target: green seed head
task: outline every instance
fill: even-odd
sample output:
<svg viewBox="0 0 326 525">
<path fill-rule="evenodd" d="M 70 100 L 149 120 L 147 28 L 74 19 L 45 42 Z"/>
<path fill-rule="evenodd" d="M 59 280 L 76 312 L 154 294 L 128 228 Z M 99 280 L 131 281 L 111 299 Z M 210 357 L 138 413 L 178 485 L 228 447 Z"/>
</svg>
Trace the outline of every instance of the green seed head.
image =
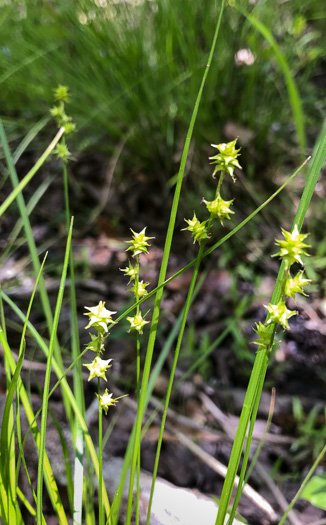
<svg viewBox="0 0 326 525">
<path fill-rule="evenodd" d="M 311 247 L 302 241 L 309 235 L 307 234 L 300 234 L 296 224 L 292 232 L 287 232 L 282 227 L 282 233 L 284 237 L 284 240 L 276 240 L 275 244 L 281 247 L 280 251 L 272 256 L 278 256 L 285 260 L 289 268 L 294 262 L 299 262 L 302 266 L 303 264 L 301 257 L 303 255 L 310 256 L 303 250 L 306 248 Z"/>
<path fill-rule="evenodd" d="M 65 86 L 61 85 L 57 85 L 59 86 L 55 89 L 54 90 L 54 96 L 55 100 L 56 100 L 67 103 L 70 101 L 69 92 L 69 88 Z"/>
<path fill-rule="evenodd" d="M 192 233 L 194 240 L 194 244 L 196 241 L 199 243 L 203 240 L 209 238 L 208 232 L 206 226 L 207 221 L 201 222 L 199 221 L 194 213 L 193 219 L 189 220 L 185 219 L 185 222 L 189 225 L 185 228 L 181 230 L 183 231 L 188 230 Z"/>
<path fill-rule="evenodd" d="M 264 305 L 268 311 L 270 315 L 269 319 L 266 323 L 267 325 L 272 324 L 280 324 L 285 329 L 289 329 L 288 320 L 291 317 L 297 314 L 297 312 L 289 310 L 286 306 L 284 301 L 280 300 L 277 305 L 272 304 Z"/>
<path fill-rule="evenodd" d="M 295 300 L 295 293 L 299 293 L 306 296 L 302 288 L 311 282 L 311 281 L 312 280 L 303 278 L 303 272 L 299 272 L 294 278 L 291 278 L 291 277 L 286 280 L 285 285 L 284 292 L 286 296 L 291 297 Z"/>
<path fill-rule="evenodd" d="M 205 203 L 208 210 L 211 214 L 214 219 L 219 219 L 223 227 L 223 219 L 225 218 L 230 219 L 229 214 L 233 214 L 235 213 L 229 209 L 232 204 L 233 200 L 228 201 L 224 201 L 219 192 L 214 201 L 207 201 L 203 199 L 204 204 Z"/>
<path fill-rule="evenodd" d="M 213 177 L 215 177 L 216 173 L 220 171 L 223 171 L 229 174 L 235 183 L 234 170 L 236 168 L 242 169 L 237 159 L 240 149 L 236 149 L 235 146 L 237 139 L 233 141 L 228 143 L 223 143 L 216 145 L 212 144 L 211 146 L 217 149 L 218 153 L 214 156 L 208 158 L 212 160 L 211 164 L 216 164 L 213 174 Z"/>
<path fill-rule="evenodd" d="M 148 249 L 147 249 L 149 245 L 148 240 L 153 239 L 153 237 L 148 237 L 145 235 L 146 227 L 139 233 L 136 233 L 131 229 L 134 238 L 130 241 L 125 241 L 130 244 L 132 245 L 125 251 L 127 251 L 131 250 L 133 252 L 133 256 L 135 256 L 141 253 L 148 253 Z"/>
</svg>

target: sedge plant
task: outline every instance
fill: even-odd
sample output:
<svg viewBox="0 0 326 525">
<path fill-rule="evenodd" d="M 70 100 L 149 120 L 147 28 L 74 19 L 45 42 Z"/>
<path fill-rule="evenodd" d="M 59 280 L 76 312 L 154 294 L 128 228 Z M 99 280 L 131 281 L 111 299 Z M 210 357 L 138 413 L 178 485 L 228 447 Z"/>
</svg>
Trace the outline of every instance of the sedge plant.
<svg viewBox="0 0 326 525">
<path fill-rule="evenodd" d="M 146 283 L 140 280 L 140 253 L 147 253 L 148 239 L 145 228 L 139 233 L 134 233 L 129 249 L 136 261 L 135 267 L 130 263 L 124 272 L 133 284 L 131 290 L 136 302 L 113 321 L 114 312 L 107 310 L 103 299 L 95 306 L 87 307 L 88 324 L 86 329 L 94 330 L 84 352 L 79 347 L 78 338 L 74 274 L 70 273 L 71 279 L 72 330 L 73 342 L 72 362 L 67 368 L 63 367 L 57 333 L 68 266 L 73 272 L 73 261 L 71 253 L 72 226 L 68 194 L 67 163 L 71 155 L 62 136 L 74 130 L 74 124 L 66 114 L 65 105 L 69 100 L 68 89 L 60 85 L 55 92 L 56 104 L 51 111 L 60 128 L 55 138 L 42 156 L 25 178 L 19 184 L 3 127 L 0 121 L 0 136 L 15 189 L 0 208 L 0 217 L 15 200 L 17 200 L 37 275 L 42 276 L 26 207 L 21 192 L 54 149 L 63 163 L 65 196 L 68 230 L 68 237 L 55 313 L 53 319 L 42 277 L 38 278 L 42 304 L 48 324 L 50 339 L 49 343 L 37 331 L 26 316 L 2 290 L 1 297 L 18 316 L 47 359 L 40 432 L 37 425 L 38 414 L 34 414 L 20 375 L 24 352 L 24 342 L 21 347 L 20 360 L 16 366 L 5 332 L 4 314 L 1 320 L 0 338 L 5 353 L 7 376 L 7 399 L 11 400 L 15 392 L 25 411 L 39 454 L 37 492 L 33 488 L 36 510 L 19 488 L 17 482 L 18 474 L 14 442 L 3 429 L 1 434 L 2 456 L 8 448 L 10 455 L 0 478 L 0 510 L 6 516 L 14 517 L 18 524 L 22 522 L 17 502 L 19 498 L 39 525 L 44 524 L 43 507 L 43 476 L 52 503 L 60 523 L 68 523 L 67 513 L 63 506 L 46 452 L 45 443 L 50 396 L 59 385 L 62 392 L 68 420 L 75 438 L 75 455 L 79 455 L 80 471 L 75 461 L 75 481 L 77 471 L 84 477 L 80 455 L 85 451 L 98 477 L 99 509 L 98 521 L 100 525 L 117 523 L 119 516 L 119 505 L 127 469 L 131 467 L 126 523 L 130 525 L 133 509 L 133 489 L 136 472 L 139 487 L 140 457 L 143 421 L 149 398 L 148 386 L 153 384 L 150 372 L 164 286 L 187 269 L 194 267 L 193 276 L 178 330 L 176 349 L 163 414 L 160 435 L 155 462 L 150 502 L 146 521 L 150 524 L 150 513 L 166 415 L 174 380 L 174 375 L 190 306 L 193 298 L 201 261 L 239 231 L 284 188 L 299 170 L 263 204 L 230 232 L 205 251 L 205 244 L 212 234 L 213 220 L 218 219 L 222 224 L 234 213 L 231 209 L 232 201 L 222 198 L 222 185 L 225 174 L 234 179 L 234 169 L 240 169 L 235 141 L 214 145 L 218 152 L 210 158 L 214 167 L 214 176 L 219 175 L 214 201 L 203 200 L 209 214 L 207 221 L 200 222 L 195 214 L 185 222 L 195 241 L 200 245 L 197 258 L 167 280 L 166 274 L 181 189 L 191 138 L 217 38 L 224 6 L 222 2 L 213 43 L 189 127 L 175 191 L 158 285 L 153 291 L 146 293 Z M 286 297 L 295 297 L 295 293 L 304 293 L 304 286 L 310 282 L 301 272 L 294 274 L 291 268 L 294 262 L 303 263 L 302 257 L 308 247 L 305 242 L 306 234 L 301 233 L 302 224 L 321 168 L 326 148 L 326 133 L 324 133 L 314 156 L 302 199 L 291 231 L 283 231 L 283 238 L 277 241 L 279 250 L 276 255 L 283 259 L 273 298 L 267 308 L 267 320 L 256 327 L 258 350 L 228 469 L 216 523 L 224 525 L 232 491 L 248 427 L 249 431 L 236 501 L 229 519 L 231 524 L 240 497 L 247 464 L 252 433 L 269 358 L 273 348 L 276 325 L 287 330 L 289 318 L 296 314 L 287 308 Z M 116 498 L 110 506 L 102 475 L 102 413 L 117 402 L 110 390 L 101 388 L 102 381 L 106 381 L 106 371 L 111 365 L 111 359 L 102 359 L 102 352 L 109 333 L 125 316 L 130 324 L 130 331 L 136 331 L 137 400 L 138 404 L 137 417 L 126 454 L 125 465 Z M 97 354 L 92 362 L 85 364 L 89 372 L 89 380 L 98 379 L 97 393 L 99 421 L 97 454 L 85 420 L 85 411 L 82 390 L 80 359 L 88 349 Z M 149 323 L 141 312 L 141 304 L 154 295 L 155 299 L 143 373 L 140 368 L 141 345 L 140 340 L 144 325 Z M 80 524 L 83 490 L 76 486 L 73 501 L 74 524 Z M 19 457 L 27 471 L 18 416 L 17 418 Z M 70 369 L 76 369 L 74 391 L 69 387 L 66 376 Z M 10 427 L 14 432 L 13 416 L 8 403 L 5 415 Z M 58 381 L 50 393 L 49 382 L 51 371 L 55 371 Z M 139 488 L 136 494 L 136 522 L 139 523 Z M 92 519 L 91 514 L 86 514 L 87 525 Z"/>
</svg>

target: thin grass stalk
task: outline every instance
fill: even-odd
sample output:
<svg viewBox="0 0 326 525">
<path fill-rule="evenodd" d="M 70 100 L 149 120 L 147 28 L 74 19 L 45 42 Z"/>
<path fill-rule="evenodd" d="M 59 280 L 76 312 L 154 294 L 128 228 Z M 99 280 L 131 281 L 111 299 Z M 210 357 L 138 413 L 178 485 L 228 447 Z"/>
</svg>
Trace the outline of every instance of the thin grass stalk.
<svg viewBox="0 0 326 525">
<path fill-rule="evenodd" d="M 36 517 L 36 512 L 25 496 L 19 488 L 18 486 L 17 488 L 17 495 L 20 500 L 30 514 L 31 516 Z M 46 525 L 45 519 L 43 525 Z"/>
<path fill-rule="evenodd" d="M 170 217 L 166 238 L 161 268 L 159 277 L 158 286 L 163 286 L 165 279 L 175 223 L 178 206 L 183 178 L 191 139 L 199 107 L 210 66 L 212 61 L 223 12 L 225 0 L 222 0 L 221 3 L 219 16 L 207 64 L 195 104 L 188 131 L 182 156 Z M 157 291 L 155 301 L 149 338 L 145 360 L 140 400 L 137 415 L 135 439 L 133 457 L 131 466 L 126 523 L 126 525 L 130 525 L 132 510 L 133 489 L 136 467 L 138 450 L 140 446 L 141 428 L 145 406 L 146 390 L 148 383 L 155 341 L 163 291 L 163 287 Z"/>
<path fill-rule="evenodd" d="M 183 335 L 187 319 L 198 274 L 202 253 L 203 253 L 205 244 L 203 242 L 200 247 L 191 282 L 189 288 L 184 310 L 179 334 L 177 342 L 167 390 L 164 406 L 159 436 L 157 446 L 150 494 L 147 516 L 146 525 L 149 525 L 150 521 L 152 502 L 153 498 L 158 467 L 163 436 L 167 414 L 171 394 L 173 385 L 174 377 L 183 337 Z"/>
<path fill-rule="evenodd" d="M 16 495 L 15 472 L 15 441 L 14 418 L 12 403 L 18 380 L 20 371 L 22 365 L 23 357 L 18 361 L 14 371 L 10 369 L 10 365 L 8 361 L 8 353 L 4 352 L 5 362 L 6 388 L 7 391 L 6 400 L 2 417 L 0 439 L 0 475 L 1 495 L 3 514 L 8 521 L 16 520 Z M 1 322 L 0 329 L 2 325 L 3 329 L 2 339 L 5 340 L 6 346 L 10 353 L 9 346 L 7 342 L 6 328 L 4 311 L 2 299 L 1 298 L 0 303 Z"/>
<path fill-rule="evenodd" d="M 25 243 L 25 239 L 15 242 L 21 231 L 24 225 L 22 220 L 20 217 L 16 222 L 12 229 L 6 242 L 6 246 L 1 255 L 0 263 L 6 261 L 11 252 L 14 242 L 17 250 L 21 245 Z M 30 215 L 50 185 L 53 181 L 55 177 L 54 176 L 48 178 L 40 184 L 33 194 L 26 206 L 26 210 L 29 217 Z"/>
<path fill-rule="evenodd" d="M 319 454 L 311 468 L 305 478 L 296 494 L 292 500 L 288 508 L 280 520 L 278 525 L 283 525 L 289 513 L 300 496 L 305 487 L 311 478 L 318 465 L 326 453 L 326 445 L 325 445 Z"/>
<path fill-rule="evenodd" d="M 246 472 L 252 440 L 253 433 L 260 401 L 260 397 L 257 396 L 255 400 L 251 417 L 245 450 L 239 478 L 239 480 L 233 505 L 228 520 L 227 525 L 232 525 L 241 496 L 243 492 L 244 486 L 244 480 Z M 263 389 L 264 378 L 259 378 L 262 384 L 258 386 L 257 392 Z"/>
<path fill-rule="evenodd" d="M 268 364 L 269 356 L 266 349 L 262 350 L 258 350 L 252 371 L 242 410 L 236 435 L 229 462 L 228 472 L 224 483 L 218 512 L 216 521 L 216 525 L 224 525 L 225 518 L 231 495 L 234 481 L 240 460 L 243 447 L 244 441 L 253 407 L 257 397 L 260 399 Z M 312 197 L 324 160 L 326 153 L 326 127 L 323 130 L 311 163 L 306 183 L 294 222 L 300 231 Z M 281 297 L 285 266 L 284 260 L 282 262 L 275 286 L 271 302 L 273 304 L 277 304 Z"/>
<path fill-rule="evenodd" d="M 53 355 L 54 353 L 54 348 L 57 335 L 57 330 L 63 298 L 66 277 L 70 254 L 73 221 L 72 217 L 66 246 L 66 250 L 60 285 L 57 301 L 53 324 L 49 348 L 46 371 L 44 385 L 44 391 L 42 409 L 39 456 L 37 486 L 37 524 L 41 525 L 42 521 L 42 504 L 43 500 L 42 496 L 43 492 L 43 465 L 45 449 L 45 442 L 47 421 L 48 403 L 48 398 Z"/>
<path fill-rule="evenodd" d="M 102 426 L 102 409 L 100 403 L 100 396 L 98 402 L 99 410 L 98 432 L 99 446 L 99 489 L 98 493 L 99 501 L 99 525 L 103 525 L 103 513 L 102 492 L 103 481 L 102 474 L 103 469 L 102 460 L 102 431 L 103 433 Z M 98 378 L 98 396 L 101 395 L 101 391 L 100 378 Z"/>
<path fill-rule="evenodd" d="M 72 340 L 72 356 L 76 366 L 73 367 L 73 386 L 75 398 L 81 414 L 85 417 L 85 406 L 81 362 L 78 358 L 80 354 L 80 344 L 77 313 L 77 308 L 74 267 L 74 259 L 73 252 L 71 249 L 70 254 L 69 270 L 70 276 L 70 321 Z M 73 525 L 82 525 L 83 481 L 84 473 L 83 461 L 84 449 L 84 439 L 83 432 L 76 415 L 72 431 L 75 450 L 74 469 L 73 498 Z M 67 232 L 69 228 L 70 215 L 69 190 L 67 168 L 67 163 L 63 161 L 63 171 L 64 193 L 66 222 Z M 62 142 L 65 146 L 65 138 L 63 135 Z"/>
<path fill-rule="evenodd" d="M 140 462 L 141 446 L 141 442 L 139 442 L 137 465 L 136 490 L 136 501 L 135 520 L 135 524 L 138 525 L 139 523 L 139 509 L 140 487 Z M 136 343 L 137 351 L 137 361 L 136 365 L 137 371 L 137 375 L 136 379 L 137 385 L 137 411 L 139 406 L 140 400 L 140 335 L 137 331 Z M 140 262 L 139 253 L 136 257 L 136 268 L 135 284 L 136 296 L 135 294 L 136 304 L 139 300 L 138 286 L 139 282 Z M 137 303 L 136 311 L 136 315 L 139 315 L 140 311 L 140 307 Z"/>
<path fill-rule="evenodd" d="M 20 455 L 17 460 L 16 466 L 15 479 L 15 485 L 18 491 L 18 479 L 20 467 L 20 456 L 22 460 L 24 467 L 28 482 L 33 494 L 36 503 L 36 496 L 33 488 L 31 482 L 27 468 L 22 445 L 21 436 L 20 413 L 20 383 L 17 379 L 16 388 L 16 419 L 17 439 L 20 451 Z M 35 282 L 26 315 L 25 321 L 23 327 L 19 351 L 19 360 L 21 360 L 21 365 L 23 362 L 26 344 L 25 341 L 25 336 L 27 328 L 27 325 L 35 295 L 47 256 L 47 252 L 44 257 L 38 274 Z M 43 522 L 45 521 L 43 516 Z"/>
<path fill-rule="evenodd" d="M 46 116 L 41 118 L 27 133 L 21 142 L 16 149 L 12 156 L 14 164 L 16 164 L 26 149 L 29 145 L 35 138 L 38 134 L 47 124 L 50 120 L 50 116 Z"/>
<path fill-rule="evenodd" d="M 41 167 L 49 156 L 59 141 L 62 136 L 64 132 L 64 128 L 60 128 L 60 129 L 50 144 L 38 160 L 33 167 L 14 189 L 11 193 L 6 199 L 0 207 L 0 218 L 7 209 L 30 181 L 36 173 Z M 2 122 L 0 117 L 0 139 L 2 143 L 7 160 L 8 158 L 8 153 L 6 150 L 8 147 Z"/>
<path fill-rule="evenodd" d="M 53 411 L 49 406 L 49 412 L 54 426 L 58 434 L 60 441 L 62 452 L 65 470 L 66 477 L 67 491 L 69 504 L 72 515 L 74 510 L 73 503 L 73 492 L 74 488 L 73 479 L 70 462 L 70 456 L 67 441 L 64 435 L 61 423 L 57 420 Z"/>
<path fill-rule="evenodd" d="M 12 378 L 9 364 L 5 353 L 5 365 L 8 384 L 7 385 L 6 400 L 1 423 L 1 460 L 2 480 L 6 493 L 6 499 L 7 517 L 8 523 L 16 523 L 17 519 L 19 522 L 19 507 L 16 508 L 16 483 L 15 468 L 16 464 L 15 451 L 15 434 L 14 423 L 13 400 L 24 357 L 24 349 L 20 356 Z"/>
<path fill-rule="evenodd" d="M 250 466 L 246 473 L 246 475 L 243 484 L 245 485 L 249 481 L 252 472 L 258 460 L 261 451 L 264 445 L 266 438 L 270 428 L 273 416 L 275 404 L 275 389 L 273 386 L 271 400 L 269 412 L 268 417 L 264 431 L 261 439 L 256 450 L 253 458 L 250 464 Z"/>
</svg>

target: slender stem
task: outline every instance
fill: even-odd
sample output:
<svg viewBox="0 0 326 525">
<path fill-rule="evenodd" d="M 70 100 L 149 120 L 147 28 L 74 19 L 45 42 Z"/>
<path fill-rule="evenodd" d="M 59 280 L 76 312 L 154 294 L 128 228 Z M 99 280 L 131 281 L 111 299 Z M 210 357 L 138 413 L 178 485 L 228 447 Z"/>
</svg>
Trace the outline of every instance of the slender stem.
<svg viewBox="0 0 326 525">
<path fill-rule="evenodd" d="M 52 141 L 30 171 L 27 174 L 14 189 L 0 207 L 0 218 L 6 210 L 21 192 L 24 188 L 27 185 L 38 170 L 43 164 L 47 158 L 51 153 L 60 139 L 64 132 L 64 128 L 60 128 L 60 129 Z M 3 126 L 0 118 L 0 135 L 1 141 L 4 134 Z"/>
<path fill-rule="evenodd" d="M 102 409 L 100 405 L 100 397 L 101 393 L 100 384 L 100 378 L 98 378 L 98 392 L 99 414 L 99 492 L 98 496 L 99 500 L 99 525 L 103 525 L 103 514 L 102 491 L 103 483 L 102 472 L 103 468 L 102 461 Z"/>
<path fill-rule="evenodd" d="M 173 385 L 174 377 L 183 337 L 185 327 L 194 289 L 198 274 L 202 254 L 204 250 L 205 243 L 202 243 L 200 247 L 197 259 L 188 293 L 184 310 L 179 334 L 176 347 L 168 385 L 162 418 L 160 432 L 158 440 L 154 467 L 148 509 L 146 525 L 149 525 L 150 521 L 152 502 L 153 498 L 158 467 L 163 436 L 169 403 Z"/>
<path fill-rule="evenodd" d="M 47 421 L 48 403 L 48 399 L 54 347 L 56 339 L 56 335 L 63 298 L 66 277 L 69 260 L 71 245 L 72 228 L 73 224 L 73 219 L 72 217 L 70 225 L 63 268 L 54 319 L 49 347 L 46 371 L 44 385 L 44 389 L 42 409 L 41 430 L 40 439 L 38 471 L 37 486 L 37 525 L 42 525 L 42 506 L 44 458 L 45 454 L 45 442 Z"/>
<path fill-rule="evenodd" d="M 278 525 L 283 525 L 283 524 L 289 513 L 292 509 L 297 500 L 300 496 L 303 490 L 307 484 L 321 460 L 326 453 L 326 445 L 325 445 L 319 454 L 300 487 L 298 491 L 290 503 L 288 508 L 282 517 Z"/>
<path fill-rule="evenodd" d="M 139 442 L 137 462 L 137 476 L 136 481 L 137 485 L 136 492 L 136 507 L 135 524 L 138 525 L 139 523 L 139 510 L 140 488 L 140 459 L 141 455 L 140 444 Z M 137 349 L 137 403 L 137 410 L 138 410 L 140 399 L 140 335 L 137 331 L 137 343 L 136 341 Z M 137 256 L 136 268 L 135 285 L 136 290 L 135 295 L 136 304 L 139 300 L 139 294 L 138 289 L 140 273 L 140 264 L 139 253 Z M 140 311 L 140 306 L 141 305 L 137 304 L 136 311 L 136 315 L 139 315 Z"/>
<path fill-rule="evenodd" d="M 74 466 L 73 503 L 73 525 L 82 525 L 82 520 L 83 481 L 84 473 L 83 463 L 84 443 L 84 436 L 76 414 L 72 431 L 75 450 Z M 70 254 L 70 263 L 69 267 L 70 279 L 70 320 L 72 339 L 72 355 L 75 362 L 80 354 L 79 330 L 78 328 L 76 295 L 75 284 L 74 261 L 73 251 L 71 249 Z M 83 392 L 83 384 L 81 366 L 79 359 L 73 369 L 73 386 L 75 398 L 81 413 L 85 415 L 85 408 Z M 64 189 L 65 211 L 67 229 L 69 228 L 70 212 L 69 191 L 67 167 L 67 163 L 63 161 L 63 177 Z M 63 136 L 61 142 L 66 145 L 65 136 Z"/>
</svg>

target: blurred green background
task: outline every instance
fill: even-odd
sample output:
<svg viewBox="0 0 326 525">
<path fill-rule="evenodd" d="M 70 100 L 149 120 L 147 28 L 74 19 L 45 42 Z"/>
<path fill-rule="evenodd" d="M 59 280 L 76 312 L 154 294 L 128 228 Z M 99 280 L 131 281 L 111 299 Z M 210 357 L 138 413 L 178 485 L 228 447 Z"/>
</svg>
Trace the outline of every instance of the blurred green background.
<svg viewBox="0 0 326 525">
<path fill-rule="evenodd" d="M 12 145 L 17 144 L 47 116 L 53 103 L 53 89 L 59 84 L 70 86 L 71 100 L 68 111 L 76 123 L 78 132 L 69 141 L 69 148 L 78 162 L 89 153 L 109 159 L 118 154 L 114 175 L 120 196 L 145 180 L 143 195 L 134 210 L 142 214 L 147 194 L 158 216 L 169 209 L 165 201 L 171 194 L 179 164 L 187 128 L 207 59 L 219 10 L 219 2 L 212 0 L 191 1 L 171 0 L 92 0 L 64 1 L 4 0 L 0 16 L 0 101 L 1 113 Z M 274 191 L 307 155 L 311 154 L 326 115 L 325 6 L 322 0 L 262 1 L 227 2 L 215 54 L 197 119 L 187 169 L 180 219 L 198 209 L 202 197 L 210 198 L 213 191 L 208 157 L 213 154 L 210 144 L 228 141 L 239 135 L 242 171 L 237 185 L 229 184 L 226 198 L 234 198 L 239 220 L 243 218 Z M 290 227 L 304 181 L 304 174 L 258 219 L 259 227 L 250 224 L 242 240 L 244 246 L 260 232 L 260 242 L 271 241 L 282 227 Z M 318 259 L 326 257 L 324 187 L 319 183 L 309 220 L 309 228 L 318 244 Z M 28 148 L 28 153 L 39 152 L 56 130 L 54 122 L 43 128 Z M 121 222 L 126 229 L 129 218 L 115 217 L 115 224 Z M 228 259 L 235 255 L 231 249 Z"/>
</svg>

